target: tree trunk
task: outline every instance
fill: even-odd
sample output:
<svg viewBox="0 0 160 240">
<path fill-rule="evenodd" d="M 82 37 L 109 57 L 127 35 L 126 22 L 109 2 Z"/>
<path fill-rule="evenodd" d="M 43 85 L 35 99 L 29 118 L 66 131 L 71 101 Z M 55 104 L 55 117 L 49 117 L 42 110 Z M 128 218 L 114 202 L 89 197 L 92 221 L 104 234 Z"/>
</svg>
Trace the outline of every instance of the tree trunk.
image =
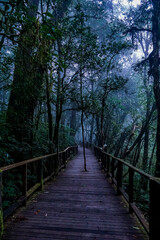
<svg viewBox="0 0 160 240">
<path fill-rule="evenodd" d="M 114 145 L 114 149 L 116 149 L 115 153 L 114 154 L 115 157 L 118 157 L 121 149 L 122 149 L 125 141 L 128 134 L 128 133 L 125 132 L 127 131 L 123 132 L 122 132 L 120 137 L 116 145 L 115 147 Z"/>
<path fill-rule="evenodd" d="M 159 29 L 160 21 L 160 1 L 154 0 L 152 0 L 153 6 L 152 28 L 153 36 L 153 54 L 152 52 L 153 57 L 150 59 L 151 71 L 152 75 L 154 79 L 154 91 L 156 102 L 158 118 L 157 121 L 157 133 L 156 137 L 157 141 L 157 147 L 156 158 L 157 156 L 156 165 L 155 176 L 158 177 L 160 177 L 160 80 L 159 63 L 160 55 L 159 57 L 160 45 L 160 27 Z"/>
<path fill-rule="evenodd" d="M 152 108 L 149 114 L 148 119 L 146 119 L 144 126 L 143 125 L 139 134 L 134 142 L 130 148 L 129 146 L 129 149 L 122 154 L 122 158 L 124 158 L 130 154 L 130 153 L 139 142 L 141 142 L 141 139 L 145 132 L 148 127 L 150 121 L 154 111 L 155 111 L 156 107 L 155 108 L 155 103 L 152 107 Z"/>
<path fill-rule="evenodd" d="M 90 134 L 89 142 L 92 146 L 93 141 L 93 137 L 94 123 L 94 115 L 92 115 L 91 125 Z"/>
<path fill-rule="evenodd" d="M 101 146 L 105 145 L 104 144 L 104 134 L 103 130 L 104 118 L 104 113 L 105 103 L 105 99 L 103 96 L 101 107 L 102 107 L 101 114 L 101 123 L 100 127 L 101 135 Z"/>
<path fill-rule="evenodd" d="M 84 170 L 87 171 L 86 160 L 85 146 L 85 142 L 84 129 L 84 113 L 82 109 L 81 115 L 81 119 L 82 133 L 82 137 L 83 149 L 84 163 Z"/>
<path fill-rule="evenodd" d="M 59 129 L 60 123 L 62 112 L 62 103 L 63 105 L 62 98 L 62 90 L 61 85 L 62 87 L 61 68 L 62 57 L 61 48 L 61 42 L 59 39 L 57 42 L 58 50 L 59 66 L 58 65 L 57 76 L 58 80 L 57 85 L 57 92 L 56 109 L 56 119 L 55 123 L 54 134 L 53 142 L 55 145 L 57 153 L 59 150 Z"/>
<path fill-rule="evenodd" d="M 149 174 L 152 174 L 152 168 L 151 170 L 152 164 L 152 162 L 155 150 L 156 146 L 156 138 L 152 149 L 152 150 L 149 162 L 149 169 L 148 167 L 149 171 Z"/>
<path fill-rule="evenodd" d="M 100 121 L 99 116 L 96 115 L 96 128 L 97 130 L 96 135 L 97 145 L 100 146 L 101 144 L 101 140 L 100 127 L 100 122 L 99 124 Z"/>
<path fill-rule="evenodd" d="M 134 159 L 133 160 L 133 166 L 135 166 L 135 168 L 137 164 L 140 156 L 141 150 L 141 142 L 142 144 L 141 140 L 137 145 L 137 146 Z"/>
<path fill-rule="evenodd" d="M 144 150 L 143 154 L 142 167 L 143 171 L 144 169 L 145 171 L 148 166 L 148 158 L 149 142 L 149 124 L 145 131 L 144 140 Z M 146 111 L 146 118 L 147 120 L 149 116 L 150 102 L 150 96 L 148 87 L 147 82 L 147 75 L 146 66 L 144 66 L 144 83 L 146 95 L 147 102 Z"/>
<path fill-rule="evenodd" d="M 13 79 L 12 87 L 9 101 L 7 113 L 6 120 L 9 126 L 9 136 L 8 140 L 19 145 L 13 150 L 9 150 L 11 155 L 17 162 L 29 157 L 32 157 L 32 153 L 33 131 L 33 120 L 34 112 L 42 85 L 44 69 L 41 63 L 32 58 L 32 53 L 36 44 L 36 37 L 38 30 L 39 32 L 38 26 L 33 26 L 33 28 L 26 25 L 22 31 L 19 40 L 20 43 L 17 49 Z M 35 7 L 29 10 L 29 16 L 36 16 L 38 7 L 39 1 L 30 0 L 29 4 Z M 25 151 L 19 151 L 20 148 L 24 148 L 24 144 L 25 142 L 27 147 L 30 146 L 28 150 L 26 150 L 27 156 L 25 155 Z M 41 49 L 38 49 L 37 58 L 41 51 Z"/>
<path fill-rule="evenodd" d="M 74 110 L 71 111 L 70 121 L 70 125 L 71 131 L 70 132 L 70 136 L 75 137 L 76 129 L 76 111 Z"/>
<path fill-rule="evenodd" d="M 46 74 L 45 72 L 46 80 L 46 88 L 47 104 L 47 108 L 48 118 L 49 134 L 49 142 L 50 140 L 49 147 L 49 153 L 53 153 L 53 129 L 52 116 L 52 112 L 50 98 L 49 82 L 48 77 L 48 69 L 46 66 Z"/>
<path fill-rule="evenodd" d="M 83 77 L 81 63 L 80 64 L 80 90 L 81 106 L 82 110 L 81 111 L 81 118 L 82 134 L 82 140 L 83 148 L 84 164 L 84 170 L 87 171 L 86 162 L 86 158 L 85 147 L 85 143 L 84 128 L 84 107 L 83 92 L 83 84 L 82 80 L 84 79 L 82 79 Z"/>
</svg>

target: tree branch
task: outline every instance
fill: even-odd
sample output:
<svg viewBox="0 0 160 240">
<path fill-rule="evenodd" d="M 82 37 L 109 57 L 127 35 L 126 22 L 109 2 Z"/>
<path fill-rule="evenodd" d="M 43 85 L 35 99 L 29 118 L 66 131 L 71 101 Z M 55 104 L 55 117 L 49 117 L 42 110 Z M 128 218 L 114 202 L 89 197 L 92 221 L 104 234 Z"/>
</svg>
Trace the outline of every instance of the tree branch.
<svg viewBox="0 0 160 240">
<path fill-rule="evenodd" d="M 10 4 L 10 2 L 0 1 L 0 4 Z"/>
<path fill-rule="evenodd" d="M 129 29 L 124 32 L 124 34 L 131 33 L 139 32 L 142 31 L 146 31 L 152 33 L 153 33 L 151 29 L 145 28 L 141 28 L 133 27 Z"/>
<path fill-rule="evenodd" d="M 156 109 L 156 104 L 153 104 L 152 108 L 148 117 L 148 118 L 145 123 L 144 126 L 143 125 L 139 134 L 130 148 L 125 152 L 124 153 L 122 156 L 123 160 L 127 155 L 131 154 L 130 153 L 139 142 L 140 142 L 142 138 L 144 133 L 145 133 L 146 129 L 148 126 L 151 119 L 153 113 Z"/>
</svg>

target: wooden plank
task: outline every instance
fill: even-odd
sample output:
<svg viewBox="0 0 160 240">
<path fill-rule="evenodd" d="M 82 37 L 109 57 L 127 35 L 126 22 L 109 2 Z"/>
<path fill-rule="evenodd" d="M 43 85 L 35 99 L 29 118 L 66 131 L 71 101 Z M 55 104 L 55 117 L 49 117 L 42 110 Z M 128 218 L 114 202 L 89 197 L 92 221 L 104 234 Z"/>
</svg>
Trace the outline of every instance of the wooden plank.
<svg viewBox="0 0 160 240">
<path fill-rule="evenodd" d="M 116 191 L 112 188 L 112 184 L 106 181 L 106 177 L 95 157 L 93 156 L 92 152 L 86 149 L 87 165 L 87 173 L 83 169 L 83 158 L 82 149 L 80 149 L 78 155 L 73 160 L 69 162 L 65 170 L 62 170 L 54 182 L 48 182 L 45 186 L 44 192 L 33 198 L 33 201 L 25 208 L 23 207 L 17 211 L 15 215 L 8 219 L 6 223 L 5 234 L 3 240 L 52 240 L 50 239 L 58 240 L 88 240 L 95 239 L 100 240 L 104 239 L 111 240 L 141 240 L 148 239 L 147 237 L 141 229 L 135 218 L 131 217 L 127 210 L 121 197 L 116 195 Z"/>
</svg>

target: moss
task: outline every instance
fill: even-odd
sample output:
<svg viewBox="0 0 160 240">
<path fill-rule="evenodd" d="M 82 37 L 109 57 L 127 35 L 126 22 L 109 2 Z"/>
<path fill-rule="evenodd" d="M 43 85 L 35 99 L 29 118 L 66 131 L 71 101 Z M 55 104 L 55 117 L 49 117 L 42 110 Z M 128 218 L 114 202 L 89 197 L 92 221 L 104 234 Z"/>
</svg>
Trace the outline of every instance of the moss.
<svg viewBox="0 0 160 240">
<path fill-rule="evenodd" d="M 0 210 L 0 240 L 2 238 L 4 230 L 4 225 L 3 216 L 3 212 L 1 208 Z"/>
</svg>

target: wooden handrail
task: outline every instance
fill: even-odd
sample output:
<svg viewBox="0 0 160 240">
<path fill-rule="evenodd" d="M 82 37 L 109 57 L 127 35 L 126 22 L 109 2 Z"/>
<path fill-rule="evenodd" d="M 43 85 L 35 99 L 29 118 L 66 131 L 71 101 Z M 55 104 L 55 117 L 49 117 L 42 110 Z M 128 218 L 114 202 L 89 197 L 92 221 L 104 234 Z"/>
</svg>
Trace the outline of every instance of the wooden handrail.
<svg viewBox="0 0 160 240">
<path fill-rule="evenodd" d="M 72 146 L 67 148 L 63 151 L 56 153 L 46 155 L 27 160 L 13 164 L 6 166 L 0 168 L 0 239 L 3 234 L 4 222 L 4 220 L 16 210 L 19 206 L 23 204 L 26 205 L 26 202 L 30 195 L 34 193 L 37 189 L 43 190 L 44 183 L 53 177 L 57 176 L 59 171 L 63 168 L 65 168 L 68 161 L 71 157 L 71 154 L 75 155 L 78 151 L 78 145 L 74 146 Z M 7 210 L 3 211 L 3 180 L 3 174 L 4 172 L 18 168 L 19 167 L 23 168 L 22 169 L 22 190 L 21 188 L 22 196 L 18 199 L 17 199 L 16 203 L 10 206 Z M 32 187 L 28 190 L 27 181 L 27 174 L 28 166 L 30 163 L 34 163 L 37 162 L 37 169 L 38 167 L 37 176 L 37 183 Z M 44 179 L 43 173 L 44 171 L 43 160 L 49 159 L 49 171 L 46 173 L 48 174 Z"/>
<path fill-rule="evenodd" d="M 46 158 L 52 157 L 57 155 L 57 154 L 57 153 L 52 153 L 54 154 L 50 154 L 34 158 L 30 159 L 20 162 L 13 164 L 8 165 L 0 168 L 0 170 L 4 172 L 5 171 L 6 171 L 22 166 L 26 164 L 32 163 Z M 59 152 L 58 154 L 60 154 L 64 153 L 65 152 L 69 149 L 73 147 L 69 147 L 67 148 L 63 151 Z"/>
<path fill-rule="evenodd" d="M 144 177 L 150 179 L 159 180 L 157 178 L 153 177 L 153 176 L 148 174 L 141 170 L 128 163 L 123 160 L 112 155 L 107 153 L 102 150 L 103 152 L 112 158 L 114 158 L 114 160 L 118 160 L 116 161 L 120 162 L 126 166 L 132 169 L 136 172 L 143 176 Z"/>
<path fill-rule="evenodd" d="M 113 156 L 103 151 L 103 149 L 95 146 L 94 148 L 95 154 L 95 155 L 100 163 L 101 162 L 102 167 L 107 174 L 107 177 L 111 178 L 113 183 L 116 185 L 118 194 L 122 194 L 128 203 L 129 207 L 129 212 L 133 214 L 133 211 L 138 218 L 149 236 L 149 240 L 153 240 L 157 239 L 157 236 L 160 236 L 160 180 L 148 174 L 128 163 L 123 160 Z M 140 210 L 136 205 L 134 201 L 134 174 L 135 172 L 141 175 L 141 177 L 142 177 L 146 178 L 149 182 L 149 194 L 150 198 L 149 211 L 149 222 L 146 220 L 144 216 Z M 129 169 L 128 173 L 129 175 L 129 190 L 128 195 L 125 191 L 123 187 L 123 170 L 124 166 L 128 167 Z M 117 173 L 115 177 L 115 172 L 117 169 Z M 117 168 L 114 168 L 116 164 Z"/>
</svg>

